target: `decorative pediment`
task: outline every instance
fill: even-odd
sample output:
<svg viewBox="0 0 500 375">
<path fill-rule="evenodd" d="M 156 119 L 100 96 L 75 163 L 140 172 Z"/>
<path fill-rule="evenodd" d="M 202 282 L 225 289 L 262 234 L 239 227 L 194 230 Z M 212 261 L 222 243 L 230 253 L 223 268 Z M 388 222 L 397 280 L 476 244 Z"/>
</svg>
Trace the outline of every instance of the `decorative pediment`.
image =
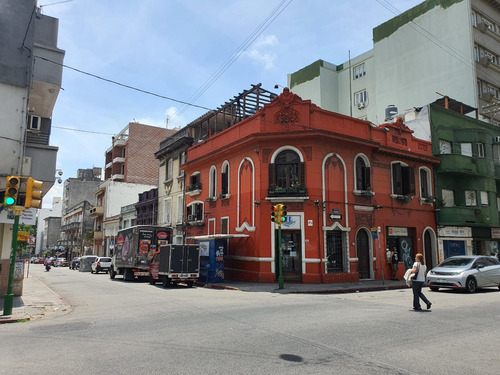
<svg viewBox="0 0 500 375">
<path fill-rule="evenodd" d="M 300 121 L 300 116 L 298 111 L 293 108 L 294 104 L 302 102 L 301 98 L 297 95 L 293 93 L 287 88 L 285 88 L 282 94 L 277 97 L 274 101 L 273 104 L 277 105 L 282 108 L 275 114 L 274 118 L 274 122 L 280 124 L 291 124 L 296 123 Z"/>
</svg>

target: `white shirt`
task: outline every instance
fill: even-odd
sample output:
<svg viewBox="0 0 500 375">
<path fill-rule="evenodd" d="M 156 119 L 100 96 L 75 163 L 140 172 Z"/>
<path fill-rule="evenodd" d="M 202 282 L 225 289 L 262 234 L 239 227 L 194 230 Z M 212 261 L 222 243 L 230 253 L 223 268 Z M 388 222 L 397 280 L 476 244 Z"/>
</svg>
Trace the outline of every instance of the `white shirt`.
<svg viewBox="0 0 500 375">
<path fill-rule="evenodd" d="M 418 273 L 417 277 L 414 280 L 416 281 L 425 282 L 425 275 L 427 270 L 426 265 L 423 265 L 418 262 L 413 263 L 413 267 L 417 267 Z"/>
</svg>

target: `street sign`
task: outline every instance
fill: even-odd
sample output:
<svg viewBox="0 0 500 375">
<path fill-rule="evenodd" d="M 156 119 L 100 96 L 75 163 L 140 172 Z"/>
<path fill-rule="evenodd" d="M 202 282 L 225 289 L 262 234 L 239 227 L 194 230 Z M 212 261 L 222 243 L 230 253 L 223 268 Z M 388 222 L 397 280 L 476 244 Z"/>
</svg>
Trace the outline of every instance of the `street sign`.
<svg viewBox="0 0 500 375">
<path fill-rule="evenodd" d="M 27 243 L 30 245 L 34 245 L 35 243 L 35 237 L 33 236 L 29 236 L 27 240 Z"/>
<path fill-rule="evenodd" d="M 22 231 L 18 231 L 17 236 L 17 241 L 27 242 L 29 236 L 29 232 Z"/>
<path fill-rule="evenodd" d="M 329 218 L 332 220 L 341 220 L 342 218 L 342 214 L 333 214 L 333 213 L 329 215 Z"/>
<path fill-rule="evenodd" d="M 374 239 L 378 239 L 378 229 L 376 226 L 375 228 L 371 228 L 372 238 Z"/>
</svg>

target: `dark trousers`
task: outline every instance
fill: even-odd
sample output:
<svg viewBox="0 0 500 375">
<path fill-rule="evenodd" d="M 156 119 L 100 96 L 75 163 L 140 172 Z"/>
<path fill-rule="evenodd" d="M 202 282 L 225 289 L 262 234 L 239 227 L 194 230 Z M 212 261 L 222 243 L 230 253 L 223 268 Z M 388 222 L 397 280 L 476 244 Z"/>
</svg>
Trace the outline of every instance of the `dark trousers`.
<svg viewBox="0 0 500 375">
<path fill-rule="evenodd" d="M 424 284 L 424 282 L 416 281 L 412 281 L 413 299 L 413 308 L 421 308 L 419 299 L 421 299 L 428 305 L 429 301 L 422 292 L 422 288 Z"/>
</svg>

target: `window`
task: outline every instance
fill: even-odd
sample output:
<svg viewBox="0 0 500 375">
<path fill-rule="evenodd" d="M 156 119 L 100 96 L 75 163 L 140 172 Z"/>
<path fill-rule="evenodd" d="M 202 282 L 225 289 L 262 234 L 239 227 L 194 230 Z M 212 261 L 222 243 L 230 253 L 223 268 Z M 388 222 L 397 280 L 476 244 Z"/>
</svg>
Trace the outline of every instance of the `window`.
<svg viewBox="0 0 500 375">
<path fill-rule="evenodd" d="M 224 162 L 222 166 L 221 179 L 221 194 L 225 195 L 229 194 L 229 164 L 226 160 L 226 162 Z"/>
<path fill-rule="evenodd" d="M 215 166 L 213 166 L 210 168 L 210 172 L 209 177 L 210 175 L 209 182 L 209 198 L 214 199 L 212 198 L 216 198 L 217 184 L 217 170 Z"/>
<path fill-rule="evenodd" d="M 359 65 L 358 65 L 353 68 L 353 80 L 360 78 L 366 75 L 365 65 L 364 63 Z"/>
<path fill-rule="evenodd" d="M 442 189 L 442 194 L 443 206 L 446 207 L 452 207 L 455 205 L 454 196 L 454 190 Z"/>
<path fill-rule="evenodd" d="M 201 176 L 200 172 L 194 172 L 190 177 L 189 181 L 189 185 L 187 188 L 188 191 L 199 190 L 201 189 Z"/>
<path fill-rule="evenodd" d="M 172 180 L 173 172 L 173 162 L 172 158 L 169 158 L 166 164 L 166 181 L 170 181 Z"/>
<path fill-rule="evenodd" d="M 475 12 L 472 12 L 471 14 L 471 18 L 472 26 L 477 26 L 476 20 L 476 16 Z"/>
<path fill-rule="evenodd" d="M 371 186 L 370 179 L 370 168 L 365 158 L 361 156 L 357 156 L 355 160 L 355 190 L 362 191 L 370 190 Z"/>
<path fill-rule="evenodd" d="M 430 170 L 426 168 L 420 168 L 419 175 L 420 179 L 419 184 L 420 182 L 420 197 L 424 199 L 432 196 L 431 189 L 431 177 Z"/>
<path fill-rule="evenodd" d="M 477 80 L 477 95 L 480 97 L 482 97 L 482 84 L 480 80 Z"/>
<path fill-rule="evenodd" d="M 468 206 L 475 206 L 477 205 L 476 196 L 476 192 L 472 190 L 466 190 L 465 193 L 465 205 Z"/>
<path fill-rule="evenodd" d="M 195 221 L 202 221 L 203 219 L 204 205 L 202 202 L 191 202 L 187 207 L 187 220 L 188 222 Z"/>
<path fill-rule="evenodd" d="M 451 154 L 452 147 L 451 142 L 444 140 L 440 140 L 439 143 L 440 150 L 440 154 Z"/>
<path fill-rule="evenodd" d="M 415 174 L 414 167 L 408 166 L 402 163 L 398 162 L 394 162 L 391 164 L 392 174 L 392 190 L 393 194 L 398 195 L 415 195 Z"/>
<path fill-rule="evenodd" d="M 368 101 L 368 97 L 366 89 L 358 92 L 357 91 L 354 95 L 354 104 L 357 105 L 358 105 L 362 103 L 367 103 Z"/>
<path fill-rule="evenodd" d="M 472 143 L 461 143 L 460 145 L 460 149 L 461 155 L 472 157 Z"/>
<path fill-rule="evenodd" d="M 483 143 L 478 143 L 477 146 L 477 156 L 481 158 L 484 158 L 485 156 L 485 147 Z"/>
<path fill-rule="evenodd" d="M 179 158 L 179 162 L 181 165 L 185 163 L 187 159 L 186 158 L 186 151 L 184 151 L 180 153 Z"/>
<path fill-rule="evenodd" d="M 172 198 L 167 198 L 164 200 L 163 215 L 163 223 L 167 225 L 171 225 L 172 223 L 171 219 L 172 215 Z"/>
<path fill-rule="evenodd" d="M 474 60 L 478 62 L 479 62 L 479 51 L 478 46 L 474 46 L 473 55 L 474 53 Z"/>
<path fill-rule="evenodd" d="M 177 198 L 177 223 L 180 224 L 183 222 L 184 212 L 184 202 L 183 195 L 178 195 Z"/>
<path fill-rule="evenodd" d="M 275 185 L 276 188 L 289 189 L 304 187 L 304 163 L 301 163 L 299 155 L 294 150 L 285 150 L 278 154 L 275 160 L 275 163 L 270 164 L 270 185 Z"/>
<path fill-rule="evenodd" d="M 30 130 L 40 130 L 41 128 L 41 117 L 37 116 L 30 116 L 29 127 Z"/>
<path fill-rule="evenodd" d="M 342 230 L 337 230 L 327 231 L 327 269 L 327 273 L 344 272 L 344 253 L 346 249 L 346 244 L 345 237 Z"/>
<path fill-rule="evenodd" d="M 229 218 L 227 217 L 223 217 L 225 218 L 221 218 L 221 234 L 229 234 Z"/>
<path fill-rule="evenodd" d="M 489 206 L 489 202 L 488 193 L 487 191 L 481 191 L 480 194 L 480 201 L 482 206 Z"/>
</svg>

